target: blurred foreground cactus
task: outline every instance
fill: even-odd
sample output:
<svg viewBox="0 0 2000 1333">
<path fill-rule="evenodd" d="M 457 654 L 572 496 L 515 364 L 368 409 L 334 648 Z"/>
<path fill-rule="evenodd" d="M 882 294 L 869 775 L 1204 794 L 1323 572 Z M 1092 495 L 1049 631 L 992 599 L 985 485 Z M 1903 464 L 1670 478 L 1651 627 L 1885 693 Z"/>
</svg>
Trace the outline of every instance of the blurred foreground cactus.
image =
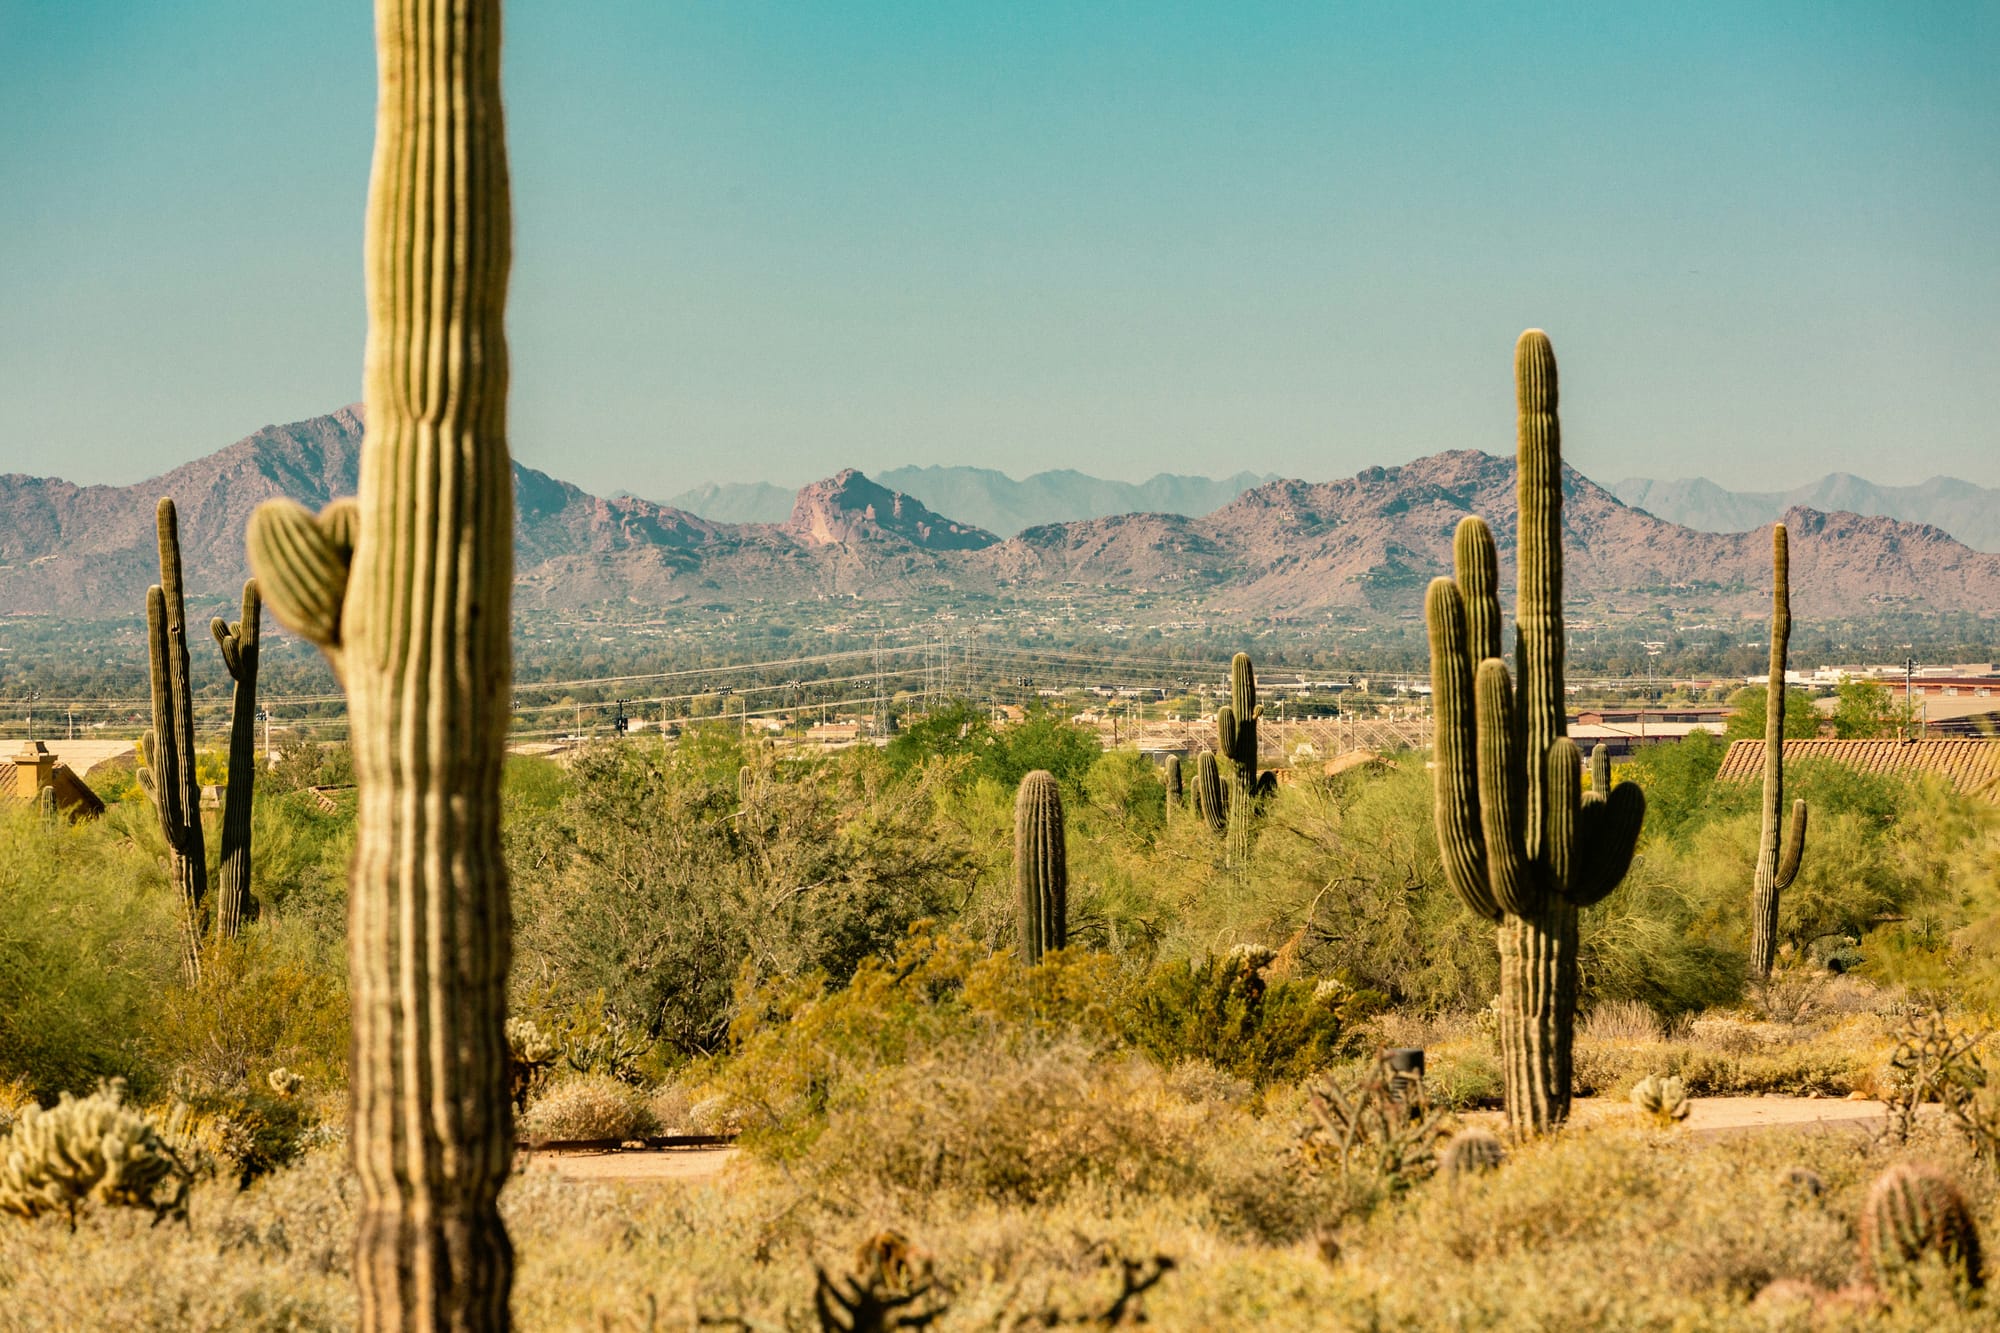
<svg viewBox="0 0 2000 1333">
<path fill-rule="evenodd" d="M 348 692 L 359 812 L 349 913 L 352 1151 L 360 1182 L 355 1268 L 362 1328 L 506 1328 L 514 1257 L 496 1204 L 513 1148 L 505 1011 L 512 922 L 499 834 L 501 764 L 509 711 L 513 504 L 506 430 L 508 362 L 503 318 L 512 243 L 501 87 L 499 0 L 377 0 L 379 98 L 365 242 L 369 320 L 364 375 L 365 425 L 358 503 L 338 502 L 316 517 L 295 504 L 268 502 L 253 515 L 247 542 L 261 592 L 279 618 L 324 649 Z"/>
<path fill-rule="evenodd" d="M 1631 782 L 1582 793 L 1582 755 L 1566 734 L 1561 538 L 1562 475 L 1555 360 L 1547 335 L 1530 329 L 1516 345 L 1519 507 L 1516 681 L 1502 658 L 1497 553 L 1490 530 L 1480 517 L 1465 518 L 1454 537 L 1455 577 L 1433 580 L 1426 601 L 1436 725 L 1436 828 L 1446 877 L 1470 909 L 1496 923 L 1501 964 L 1500 1043 L 1509 1122 L 1519 1132 L 1543 1132 L 1567 1119 L 1572 1087 L 1572 1045 L 1578 982 L 1578 909 L 1599 902 L 1617 885 L 1630 865 L 1644 813 L 1644 796 Z"/>
<path fill-rule="evenodd" d="M 161 581 L 147 591 L 147 625 L 153 725 L 145 734 L 139 782 L 153 800 L 168 851 L 170 873 L 181 899 L 183 968 L 190 983 L 199 978 L 207 880 L 204 834 L 201 816 L 180 549 L 176 508 L 171 498 L 161 498 L 155 511 Z"/>
<path fill-rule="evenodd" d="M 256 766 L 256 690 L 261 606 L 254 578 L 243 584 L 241 618 L 232 624 L 217 616 L 210 624 L 226 667 L 235 684 L 223 818 L 217 927 L 222 939 L 234 938 L 254 908 L 250 890 L 252 805 Z"/>
<path fill-rule="evenodd" d="M 1780 894 L 1796 878 L 1805 842 L 1808 812 L 1805 800 L 1795 801 L 1781 850 L 1779 827 L 1783 817 L 1783 760 L 1787 652 L 1790 627 L 1787 530 L 1782 523 L 1773 526 L 1774 588 L 1767 687 L 1764 768 L 1759 849 L 1753 887 L 1751 965 L 1755 978 L 1769 978 L 1776 959 Z"/>
<path fill-rule="evenodd" d="M 125 1085 L 122 1079 L 101 1085 L 96 1093 L 81 1099 L 65 1092 L 54 1108 L 29 1107 L 21 1113 L 11 1132 L 0 1143 L 0 1212 L 31 1219 L 48 1213 L 65 1216 L 73 1230 L 80 1211 L 91 1203 L 148 1209 L 158 1219 L 184 1215 L 192 1173 L 144 1116 L 124 1106 Z"/>
<path fill-rule="evenodd" d="M 1977 1290 L 1983 1283 L 1980 1239 L 1971 1207 L 1955 1182 L 1932 1167 L 1905 1163 L 1890 1167 L 1872 1184 L 1862 1209 L 1860 1244 L 1862 1262 L 1883 1294 L 1897 1295 L 1913 1284 L 1927 1256 L 1941 1262 L 1962 1286 Z"/>
<path fill-rule="evenodd" d="M 1063 811 L 1059 786 L 1053 774 L 1042 769 L 1026 774 L 1018 790 L 1015 814 L 1015 874 L 1020 926 L 1020 950 L 1023 963 L 1029 966 L 1039 963 L 1045 953 L 1066 947 L 1067 861 Z"/>
</svg>

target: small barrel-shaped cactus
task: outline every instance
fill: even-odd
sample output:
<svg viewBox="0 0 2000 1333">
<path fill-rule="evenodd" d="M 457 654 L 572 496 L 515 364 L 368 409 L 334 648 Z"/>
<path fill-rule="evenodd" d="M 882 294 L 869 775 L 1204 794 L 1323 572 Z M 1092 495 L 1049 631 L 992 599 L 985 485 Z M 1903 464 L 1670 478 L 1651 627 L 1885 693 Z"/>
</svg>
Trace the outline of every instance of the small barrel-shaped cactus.
<svg viewBox="0 0 2000 1333">
<path fill-rule="evenodd" d="M 1490 1131 L 1477 1127 L 1467 1127 L 1455 1133 L 1439 1152 L 1438 1165 L 1439 1172 L 1448 1178 L 1487 1173 L 1498 1169 L 1505 1161 L 1505 1149 L 1499 1138 Z"/>
<path fill-rule="evenodd" d="M 1067 865 L 1063 812 L 1059 785 L 1051 773 L 1039 769 L 1025 776 L 1018 791 L 1015 813 L 1015 875 L 1019 909 L 1021 958 L 1030 967 L 1039 962 L 1045 953 L 1066 947 Z"/>
<path fill-rule="evenodd" d="M 1860 1234 L 1861 1259 L 1883 1293 L 1893 1294 L 1909 1287 L 1926 1255 L 1935 1255 L 1967 1287 L 1978 1288 L 1982 1283 L 1980 1240 L 1970 1205 L 1955 1182 L 1931 1166 L 1905 1163 L 1890 1167 L 1872 1184 L 1863 1206 Z"/>
</svg>

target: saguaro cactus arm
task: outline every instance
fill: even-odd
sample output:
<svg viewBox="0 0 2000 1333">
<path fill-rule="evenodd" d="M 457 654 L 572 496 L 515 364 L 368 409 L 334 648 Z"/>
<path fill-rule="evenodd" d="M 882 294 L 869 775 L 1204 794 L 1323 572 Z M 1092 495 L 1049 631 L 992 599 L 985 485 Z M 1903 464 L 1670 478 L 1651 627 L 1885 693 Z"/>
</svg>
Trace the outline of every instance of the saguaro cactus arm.
<svg viewBox="0 0 2000 1333">
<path fill-rule="evenodd" d="M 337 667 L 341 635 L 341 617 L 358 531 L 358 506 L 352 497 L 334 501 L 316 517 L 292 500 L 276 499 L 264 502 L 254 511 L 246 537 L 248 557 L 274 613 L 286 625 L 327 652 Z"/>
<path fill-rule="evenodd" d="M 251 841 L 255 767 L 256 692 L 261 604 L 255 578 L 244 584 L 241 618 L 232 624 L 217 616 L 210 624 L 227 668 L 236 685 L 233 699 L 227 784 L 224 805 L 217 927 L 224 938 L 234 938 L 251 909 Z"/>
</svg>

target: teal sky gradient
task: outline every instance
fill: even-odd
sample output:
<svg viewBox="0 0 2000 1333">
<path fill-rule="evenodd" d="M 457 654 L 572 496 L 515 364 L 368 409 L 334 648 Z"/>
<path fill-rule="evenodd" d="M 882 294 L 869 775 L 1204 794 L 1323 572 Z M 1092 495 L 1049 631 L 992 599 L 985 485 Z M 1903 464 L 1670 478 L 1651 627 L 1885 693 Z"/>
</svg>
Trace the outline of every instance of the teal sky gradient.
<svg viewBox="0 0 2000 1333">
<path fill-rule="evenodd" d="M 1733 487 L 1781 488 L 1839 469 L 1896 484 L 1943 472 L 2000 485 L 2000 7 L 1989 3 L 1579 5 L 522 3 L 509 7 L 506 81 L 518 235 L 510 318 L 516 456 L 587 487 L 664 497 L 703 479 L 801 481 L 847 466 L 966 462 L 1017 474 L 1064 465 L 1111 477 L 1247 469 L 1324 479 L 1450 447 L 1511 448 L 1510 346 L 1521 327 L 1547 327 L 1562 358 L 1567 457 L 1597 479 L 1704 474 Z M 133 482 L 272 423 L 322 412 L 358 398 L 363 324 L 360 241 L 373 112 L 372 8 L 362 2 L 0 3 L 0 470 Z"/>
</svg>

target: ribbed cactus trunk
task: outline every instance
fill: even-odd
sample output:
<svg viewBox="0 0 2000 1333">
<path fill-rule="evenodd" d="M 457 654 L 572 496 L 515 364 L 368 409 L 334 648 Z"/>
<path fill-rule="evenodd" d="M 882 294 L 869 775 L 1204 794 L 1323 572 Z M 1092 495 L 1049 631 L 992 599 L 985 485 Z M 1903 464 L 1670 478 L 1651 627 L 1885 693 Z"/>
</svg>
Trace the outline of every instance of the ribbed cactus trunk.
<svg viewBox="0 0 2000 1333">
<path fill-rule="evenodd" d="M 1808 805 L 1802 800 L 1795 802 L 1781 850 L 1780 826 L 1783 821 L 1783 758 L 1788 644 L 1790 627 L 1787 530 L 1782 523 L 1773 527 L 1774 587 L 1767 694 L 1760 837 L 1751 908 L 1751 966 L 1754 977 L 1767 979 L 1774 965 L 1778 946 L 1779 901 L 1781 892 L 1792 883 L 1798 871 L 1806 835 Z"/>
<path fill-rule="evenodd" d="M 1213 752 L 1203 750 L 1197 758 L 1192 803 L 1195 811 L 1214 833 L 1221 833 L 1225 827 L 1229 805 L 1227 791 L 1221 779 L 1218 763 Z"/>
<path fill-rule="evenodd" d="M 1609 785 L 1608 756 L 1593 765 L 1593 791 L 1582 793 L 1582 754 L 1566 734 L 1561 552 L 1562 473 L 1554 356 L 1546 335 L 1531 329 L 1517 343 L 1519 557 L 1516 681 L 1501 658 L 1497 554 L 1489 528 L 1475 516 L 1462 521 L 1454 542 L 1455 577 L 1434 580 L 1426 603 L 1436 712 L 1436 823 L 1446 876 L 1471 909 L 1495 922 L 1501 967 L 1500 1028 L 1504 1085 L 1510 1123 L 1520 1132 L 1543 1132 L 1567 1119 L 1571 1094 L 1573 1028 L 1577 990 L 1578 910 L 1608 895 L 1629 867 L 1643 817 L 1644 797 L 1634 784 Z"/>
<path fill-rule="evenodd" d="M 147 614 L 153 726 L 145 736 L 145 768 L 140 771 L 141 783 L 152 796 L 168 851 L 169 871 L 181 903 L 183 970 L 190 983 L 199 978 L 207 881 L 205 843 L 201 815 L 181 562 L 176 509 L 171 498 L 161 498 L 155 512 L 161 582 L 147 589 Z"/>
<path fill-rule="evenodd" d="M 223 817 L 217 917 L 218 933 L 225 939 L 234 938 L 251 913 L 251 830 L 256 761 L 256 686 L 261 605 L 254 578 L 244 584 L 241 619 L 232 624 L 216 616 L 210 626 L 235 685 Z"/>
<path fill-rule="evenodd" d="M 1065 948 L 1067 937 L 1067 865 L 1063 810 L 1058 782 L 1050 772 L 1038 770 L 1025 775 L 1018 791 L 1015 812 L 1015 874 L 1019 913 L 1019 939 L 1022 961 L 1030 967 L 1038 963 L 1046 952 Z"/>
<path fill-rule="evenodd" d="M 1228 844 L 1230 861 L 1240 866 L 1248 861 L 1258 800 L 1270 793 L 1275 784 L 1275 775 L 1258 773 L 1258 725 L 1262 707 L 1257 703 L 1253 665 L 1248 653 L 1238 652 L 1231 662 L 1231 703 L 1220 708 L 1217 715 L 1218 748 L 1230 762 L 1230 799 L 1228 809 Z"/>
<path fill-rule="evenodd" d="M 1166 819 L 1171 823 L 1184 804 L 1184 783 L 1182 763 L 1178 755 L 1168 755 L 1164 766 L 1165 802 Z"/>
<path fill-rule="evenodd" d="M 497 0 L 377 0 L 379 111 L 366 236 L 369 325 L 364 381 L 366 420 L 358 510 L 336 505 L 317 519 L 295 505 L 269 503 L 254 518 L 249 542 L 262 593 L 283 621 L 324 643 L 348 691 L 360 809 L 350 908 L 352 1146 L 361 1182 L 356 1268 L 363 1328 L 495 1330 L 507 1326 L 513 1256 L 496 1204 L 510 1167 L 512 1130 L 504 1020 L 511 919 L 499 834 L 499 784 L 509 709 L 509 630 L 513 519 L 506 427 L 507 354 L 503 323 L 512 226 L 500 96 L 500 7 Z"/>
</svg>

